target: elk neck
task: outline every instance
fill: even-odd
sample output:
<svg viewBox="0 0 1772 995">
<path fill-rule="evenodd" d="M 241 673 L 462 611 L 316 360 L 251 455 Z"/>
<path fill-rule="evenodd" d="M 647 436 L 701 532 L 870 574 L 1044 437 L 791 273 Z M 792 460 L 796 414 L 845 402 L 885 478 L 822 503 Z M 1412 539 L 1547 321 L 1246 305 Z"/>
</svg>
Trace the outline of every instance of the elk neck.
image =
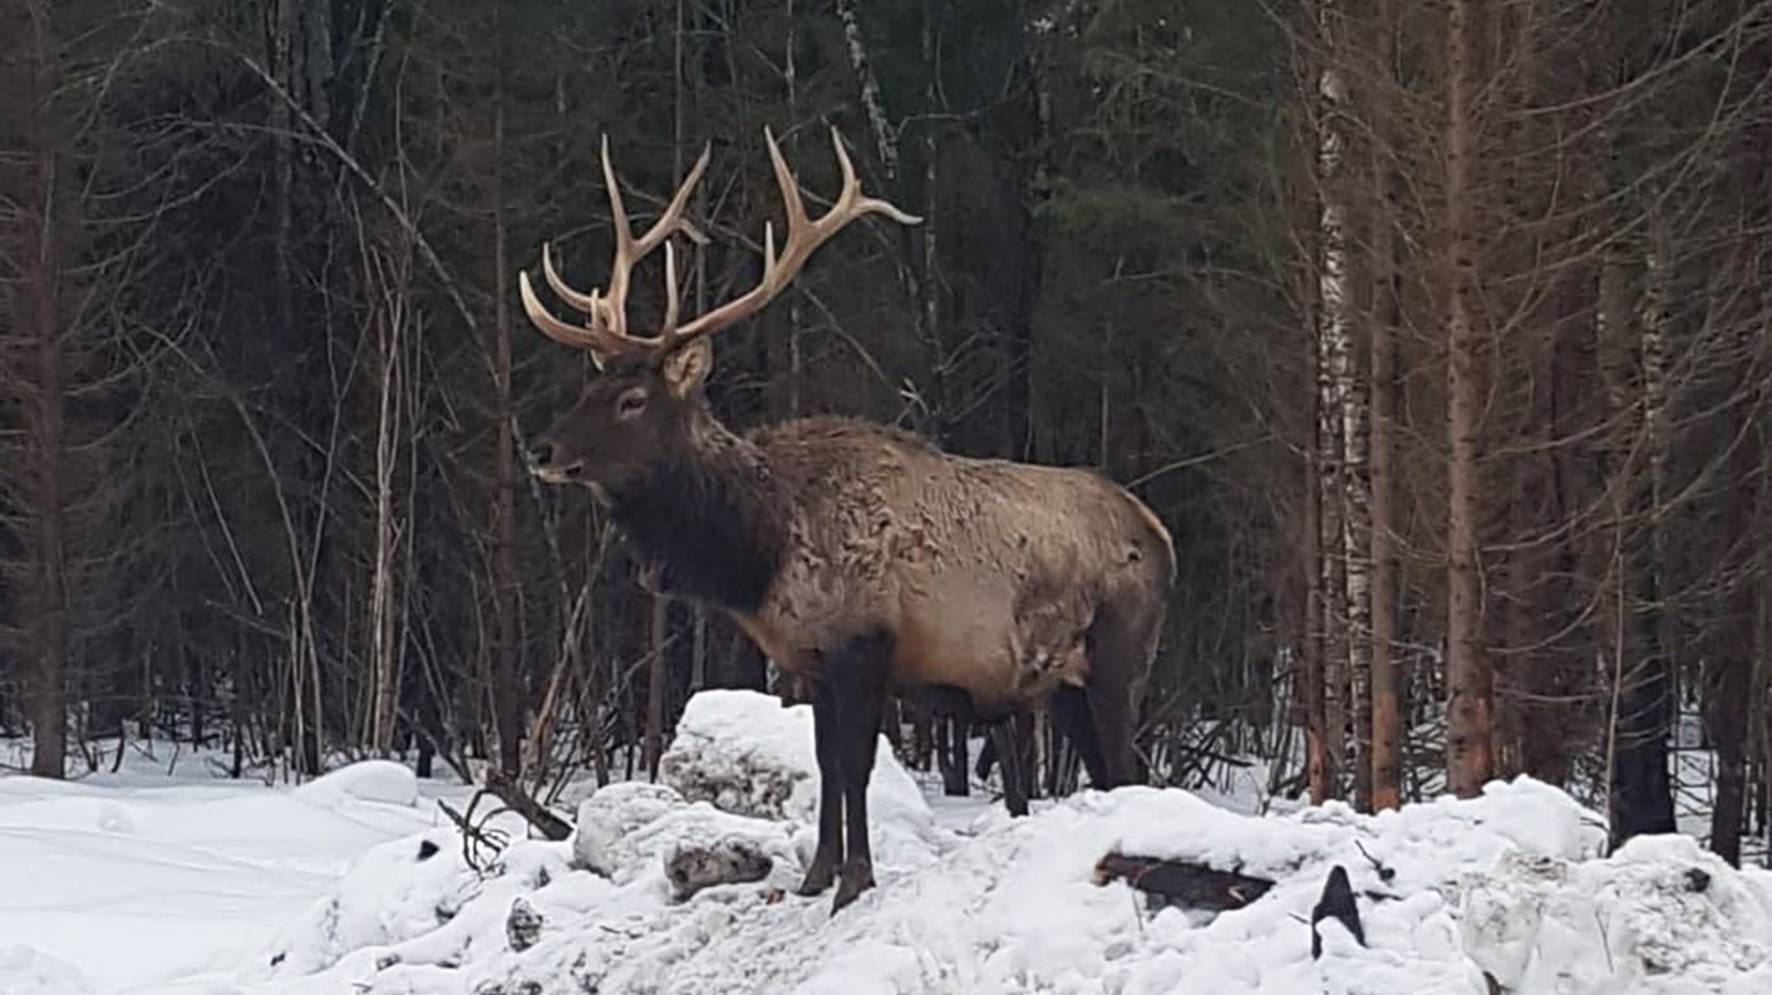
<svg viewBox="0 0 1772 995">
<path fill-rule="evenodd" d="M 787 499 L 759 447 L 736 435 L 705 411 L 697 411 L 688 427 L 637 483 L 612 496 L 616 519 L 646 556 L 661 561 L 665 569 L 664 588 L 670 592 L 742 612 L 756 611 L 777 574 L 787 534 Z"/>
</svg>

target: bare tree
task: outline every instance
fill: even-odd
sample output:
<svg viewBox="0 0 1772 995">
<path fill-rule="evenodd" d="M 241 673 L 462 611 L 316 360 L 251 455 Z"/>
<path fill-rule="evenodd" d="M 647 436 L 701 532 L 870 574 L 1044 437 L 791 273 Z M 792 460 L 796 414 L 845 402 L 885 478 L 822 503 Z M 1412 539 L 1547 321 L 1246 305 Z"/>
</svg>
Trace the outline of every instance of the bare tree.
<svg viewBox="0 0 1772 995">
<path fill-rule="evenodd" d="M 1362 731 L 1370 730 L 1370 808 L 1377 810 L 1398 807 L 1401 801 L 1402 679 L 1397 641 L 1397 565 L 1394 551 L 1400 524 L 1395 501 L 1394 432 L 1398 319 L 1395 281 L 1392 155 L 1392 40 L 1394 32 L 1390 0 L 1379 0 L 1369 26 L 1373 47 L 1366 104 L 1370 164 L 1367 221 L 1369 228 L 1369 473 L 1368 562 L 1370 566 L 1369 621 L 1370 727 L 1361 722 Z"/>
<path fill-rule="evenodd" d="M 1482 260 L 1484 232 L 1480 160 L 1486 150 L 1487 87 L 1491 81 L 1488 63 L 1499 5 L 1489 0 L 1450 0 L 1446 25 L 1447 107 L 1445 161 L 1446 243 L 1442 264 L 1448 284 L 1446 300 L 1449 507 L 1447 515 L 1448 595 L 1447 652 L 1447 771 L 1449 787 L 1460 796 L 1475 796 L 1492 775 L 1493 676 L 1483 638 L 1483 604 L 1480 571 L 1483 501 L 1481 472 L 1484 386 L 1481 380 L 1487 331 Z"/>
</svg>

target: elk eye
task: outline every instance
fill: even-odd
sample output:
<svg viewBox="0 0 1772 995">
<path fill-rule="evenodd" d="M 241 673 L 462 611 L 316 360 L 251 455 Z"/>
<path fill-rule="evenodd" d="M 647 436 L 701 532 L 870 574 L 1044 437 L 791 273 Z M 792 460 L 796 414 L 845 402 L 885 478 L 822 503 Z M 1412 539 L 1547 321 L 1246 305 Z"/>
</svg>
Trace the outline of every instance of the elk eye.
<svg viewBox="0 0 1772 995">
<path fill-rule="evenodd" d="M 619 395 L 616 404 L 616 415 L 618 419 L 627 419 L 637 416 L 645 407 L 647 400 L 647 393 L 644 388 L 632 388 Z"/>
</svg>

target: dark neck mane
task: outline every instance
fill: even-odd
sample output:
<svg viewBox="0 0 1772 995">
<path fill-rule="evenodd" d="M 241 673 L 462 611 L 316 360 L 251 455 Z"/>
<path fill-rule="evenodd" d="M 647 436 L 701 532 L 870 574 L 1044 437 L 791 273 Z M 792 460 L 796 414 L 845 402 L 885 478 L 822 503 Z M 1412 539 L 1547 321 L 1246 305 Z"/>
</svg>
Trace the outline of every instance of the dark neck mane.
<svg viewBox="0 0 1772 995">
<path fill-rule="evenodd" d="M 642 482 L 614 497 L 614 516 L 647 559 L 662 562 L 662 587 L 670 593 L 746 612 L 757 610 L 777 571 L 786 537 L 785 502 L 760 451 L 715 423 L 682 451 L 656 464 Z"/>
</svg>

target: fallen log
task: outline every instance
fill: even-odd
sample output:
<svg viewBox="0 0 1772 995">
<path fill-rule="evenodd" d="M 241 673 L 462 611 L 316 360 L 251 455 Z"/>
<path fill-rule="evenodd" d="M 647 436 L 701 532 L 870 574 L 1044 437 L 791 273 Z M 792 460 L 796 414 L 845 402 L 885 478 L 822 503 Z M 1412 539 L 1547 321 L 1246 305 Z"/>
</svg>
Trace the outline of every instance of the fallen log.
<svg viewBox="0 0 1772 995">
<path fill-rule="evenodd" d="M 766 878 L 774 866 L 772 858 L 766 854 L 753 842 L 741 839 L 728 839 L 706 844 L 682 845 L 663 854 L 665 870 L 672 889 L 673 901 L 684 902 L 702 889 L 718 885 L 755 882 Z"/>
<path fill-rule="evenodd" d="M 1124 880 L 1132 887 L 1147 894 L 1147 907 L 1153 910 L 1169 906 L 1218 912 L 1243 908 L 1258 899 L 1275 885 L 1272 880 L 1212 868 L 1198 863 L 1110 853 L 1098 862 L 1095 872 L 1095 882 L 1102 886 L 1113 880 Z"/>
</svg>

